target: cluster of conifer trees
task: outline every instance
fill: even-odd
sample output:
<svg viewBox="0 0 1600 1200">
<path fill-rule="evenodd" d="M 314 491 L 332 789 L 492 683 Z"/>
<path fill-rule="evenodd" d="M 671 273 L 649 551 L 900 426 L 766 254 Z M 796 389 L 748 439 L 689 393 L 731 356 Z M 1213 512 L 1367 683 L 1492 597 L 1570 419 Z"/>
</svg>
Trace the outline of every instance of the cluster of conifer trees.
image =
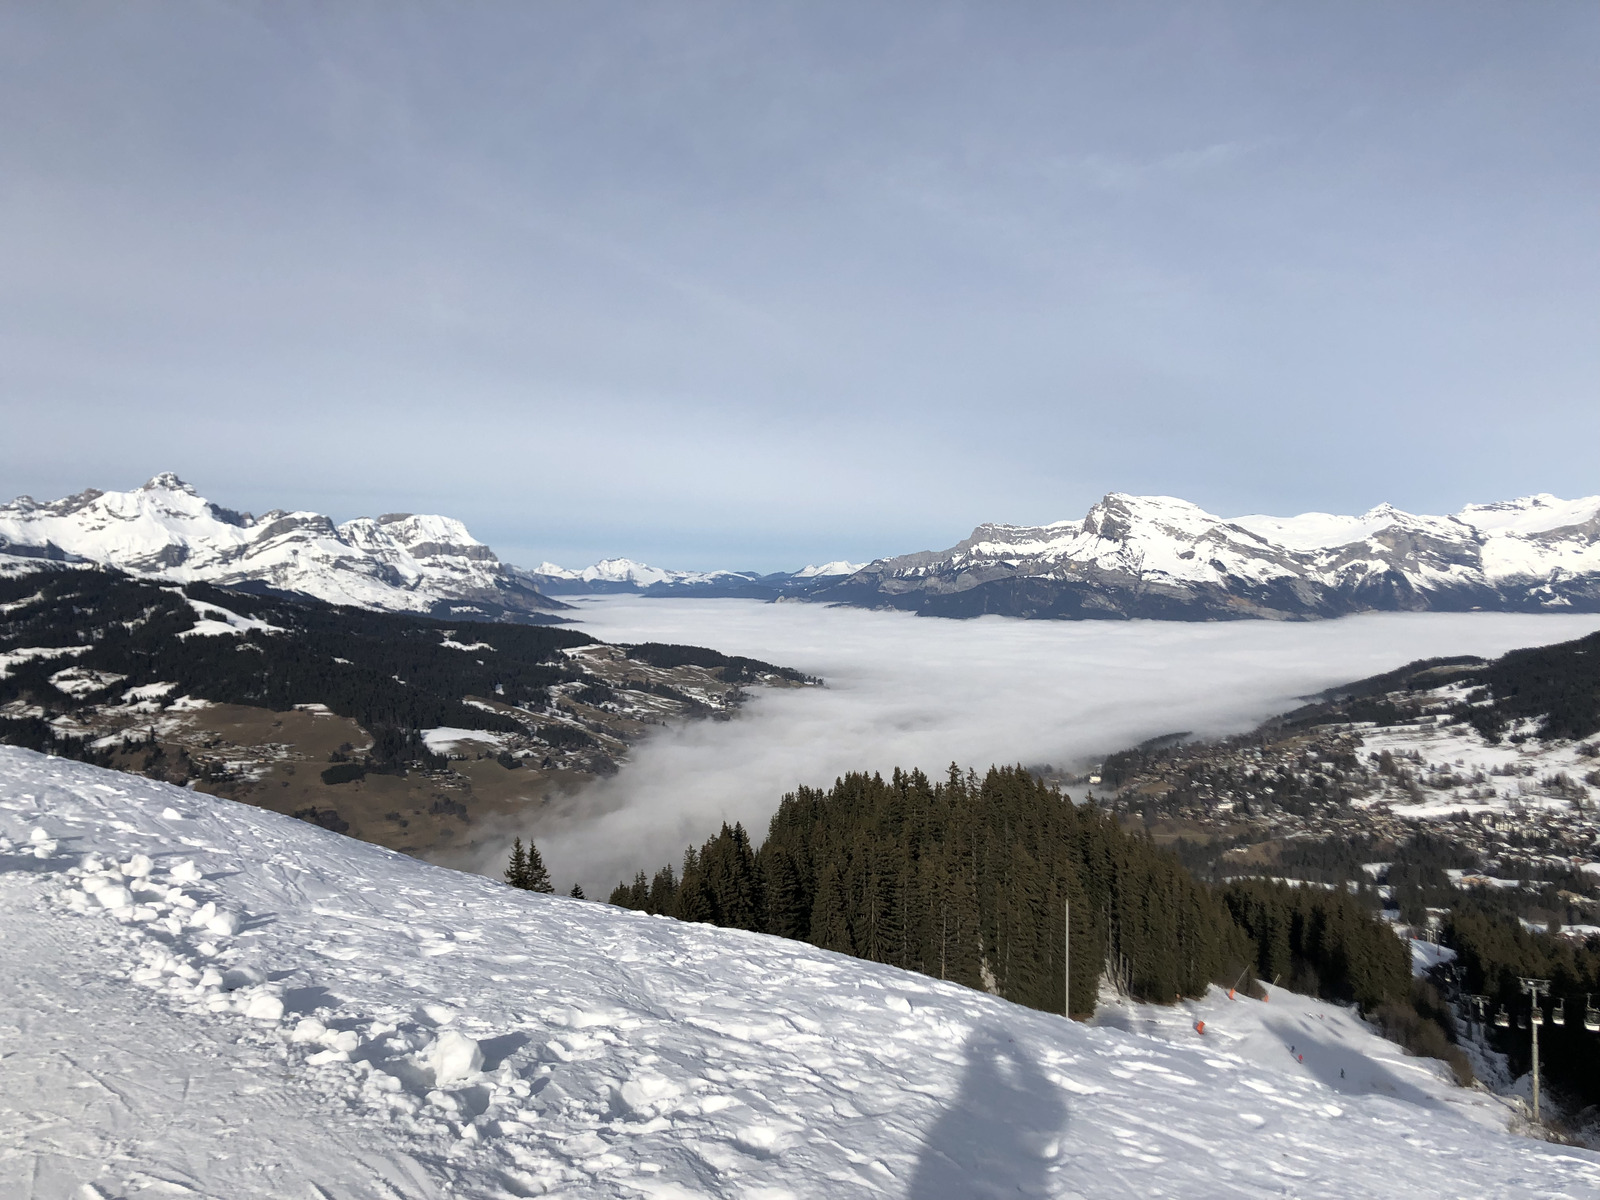
<svg viewBox="0 0 1600 1200">
<path fill-rule="evenodd" d="M 531 840 L 525 849 L 521 837 L 516 837 L 504 877 L 506 882 L 515 888 L 543 893 L 553 893 L 554 889 L 540 851 Z"/>
<path fill-rule="evenodd" d="M 1061 1012 L 1068 904 L 1071 923 L 1071 1010 L 1092 1012 L 1101 974 L 1108 973 L 1132 996 L 1163 1000 L 1201 993 L 1212 980 L 1237 975 L 1257 954 L 1216 893 L 1196 883 L 1172 855 L 1123 830 L 1113 817 L 1091 805 L 1078 806 L 1019 767 L 992 769 L 982 778 L 954 767 L 936 784 L 920 771 L 847 775 L 826 791 L 804 788 L 784 798 L 758 851 L 741 826 L 725 827 L 698 849 L 688 850 L 681 873 L 669 866 L 615 889 L 612 904 L 804 940 L 822 947 L 968 984 L 1036 1008 Z"/>
<path fill-rule="evenodd" d="M 1481 677 L 1493 699 L 1493 705 L 1468 707 L 1462 714 L 1491 740 L 1496 740 L 1511 722 L 1528 717 L 1538 720 L 1540 737 L 1581 739 L 1600 732 L 1600 674 L 1595 667 L 1596 656 L 1600 654 L 1600 632 L 1571 642 L 1511 651 L 1487 666 Z"/>
<path fill-rule="evenodd" d="M 680 872 L 669 866 L 616 887 L 610 901 L 623 907 L 804 940 L 821 947 L 967 984 L 1036 1008 L 1062 1012 L 1065 920 L 1071 907 L 1071 1012 L 1091 1013 L 1103 977 L 1134 998 L 1164 1001 L 1201 994 L 1209 982 L 1240 983 L 1257 974 L 1321 996 L 1369 1005 L 1410 1003 L 1411 975 L 1406 947 L 1358 898 L 1339 891 L 1247 881 L 1217 889 L 1198 883 L 1176 858 L 1092 804 L 1077 805 L 1021 768 L 993 768 L 982 778 L 953 766 L 937 784 L 919 771 L 847 775 L 826 791 L 802 788 L 783 799 L 759 850 L 737 823 L 687 852 Z"/>
<path fill-rule="evenodd" d="M 1408 947 L 1355 896 L 1343 889 L 1290 885 L 1266 880 L 1232 881 L 1221 893 L 1232 919 L 1255 945 L 1254 969 L 1261 978 L 1280 981 L 1294 990 L 1327 999 L 1356 1002 L 1367 1009 L 1408 999 L 1411 987 L 1411 959 Z"/>
</svg>

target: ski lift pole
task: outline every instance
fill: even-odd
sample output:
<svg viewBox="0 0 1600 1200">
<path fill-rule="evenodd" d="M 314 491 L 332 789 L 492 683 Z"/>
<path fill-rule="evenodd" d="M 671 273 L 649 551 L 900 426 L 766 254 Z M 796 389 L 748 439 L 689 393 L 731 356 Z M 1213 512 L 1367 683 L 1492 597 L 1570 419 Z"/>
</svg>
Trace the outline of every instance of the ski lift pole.
<svg viewBox="0 0 1600 1200">
<path fill-rule="evenodd" d="M 1530 1018 L 1532 1065 L 1532 1103 L 1533 1119 L 1536 1124 L 1540 1121 L 1540 1079 L 1538 1041 L 1538 1034 L 1542 1019 L 1541 998 L 1548 994 L 1549 980 L 1521 977 L 1520 982 L 1522 991 L 1530 996 L 1532 1011 Z"/>
</svg>

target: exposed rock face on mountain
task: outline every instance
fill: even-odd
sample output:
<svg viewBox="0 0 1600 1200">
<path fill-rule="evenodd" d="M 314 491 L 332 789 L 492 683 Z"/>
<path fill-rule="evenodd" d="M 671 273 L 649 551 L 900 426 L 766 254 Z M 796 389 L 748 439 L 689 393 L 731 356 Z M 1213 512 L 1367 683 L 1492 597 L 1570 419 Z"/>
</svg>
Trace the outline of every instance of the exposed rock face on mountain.
<svg viewBox="0 0 1600 1200">
<path fill-rule="evenodd" d="M 424 613 L 449 618 L 546 622 L 565 605 L 542 594 L 525 574 L 502 563 L 458 521 L 441 516 L 394 514 L 336 524 L 321 513 L 273 511 L 258 517 L 216 506 L 169 472 L 130 492 L 88 491 L 46 504 L 25 496 L 0 507 L 0 571 L 11 573 L 57 563 L 85 562 L 108 566 L 139 577 L 305 595 L 329 602 L 385 611 Z"/>
<path fill-rule="evenodd" d="M 907 609 L 930 616 L 968 617 L 987 613 L 1036 618 L 1306 619 L 1373 610 L 1600 611 L 1600 495 L 1570 502 L 1546 495 L 1465 508 L 1453 516 L 1416 516 L 1384 504 L 1357 518 L 1314 513 L 1292 518 L 1249 516 L 1226 521 L 1180 499 L 1112 493 L 1095 505 L 1083 519 L 1040 526 L 982 525 L 954 548 L 878 560 L 849 576 L 806 589 L 806 599 L 863 606 Z"/>
</svg>

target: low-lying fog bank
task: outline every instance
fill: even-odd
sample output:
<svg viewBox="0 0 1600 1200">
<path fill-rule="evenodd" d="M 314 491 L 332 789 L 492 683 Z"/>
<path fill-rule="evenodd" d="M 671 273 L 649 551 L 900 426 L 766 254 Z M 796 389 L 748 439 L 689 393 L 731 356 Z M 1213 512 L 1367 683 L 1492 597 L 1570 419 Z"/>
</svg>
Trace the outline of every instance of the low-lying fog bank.
<svg viewBox="0 0 1600 1200">
<path fill-rule="evenodd" d="M 1596 616 L 1493 614 L 1374 614 L 1314 623 L 1047 622 L 988 617 L 965 621 L 918 618 L 904 613 L 734 600 L 653 600 L 621 596 L 577 599 L 583 629 L 609 641 L 690 643 L 794 667 L 826 679 L 824 689 L 761 691 L 731 723 L 701 722 L 664 732 L 641 746 L 616 777 L 596 785 L 578 799 L 585 818 L 540 826 L 540 844 L 562 891 L 578 880 L 590 896 L 603 898 L 618 880 L 680 858 L 685 844 L 702 841 L 724 820 L 742 820 L 758 843 L 782 794 L 803 783 L 824 787 L 847 770 L 918 766 L 933 774 L 952 761 L 981 768 L 995 762 L 1076 767 L 1153 736 L 1181 730 L 1213 735 L 1239 731 L 1295 704 L 1296 697 L 1424 657 L 1454 654 L 1495 655 L 1516 647 L 1573 639 L 1600 627 Z M 481 864 L 492 875 L 502 864 Z"/>
</svg>

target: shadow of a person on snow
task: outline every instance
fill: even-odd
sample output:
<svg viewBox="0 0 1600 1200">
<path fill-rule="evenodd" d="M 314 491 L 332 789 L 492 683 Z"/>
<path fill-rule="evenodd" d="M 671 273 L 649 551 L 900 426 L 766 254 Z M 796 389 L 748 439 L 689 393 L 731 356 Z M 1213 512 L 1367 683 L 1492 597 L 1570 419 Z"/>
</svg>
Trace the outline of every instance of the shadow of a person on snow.
<svg viewBox="0 0 1600 1200">
<path fill-rule="evenodd" d="M 1047 1175 L 1057 1158 L 1068 1113 L 1058 1088 L 1046 1079 L 1032 1059 L 1003 1031 L 981 1028 L 971 1033 L 965 1047 L 966 1067 L 958 1096 L 924 1137 L 924 1145 L 906 1200 L 970 1200 L 1047 1194 Z"/>
</svg>

